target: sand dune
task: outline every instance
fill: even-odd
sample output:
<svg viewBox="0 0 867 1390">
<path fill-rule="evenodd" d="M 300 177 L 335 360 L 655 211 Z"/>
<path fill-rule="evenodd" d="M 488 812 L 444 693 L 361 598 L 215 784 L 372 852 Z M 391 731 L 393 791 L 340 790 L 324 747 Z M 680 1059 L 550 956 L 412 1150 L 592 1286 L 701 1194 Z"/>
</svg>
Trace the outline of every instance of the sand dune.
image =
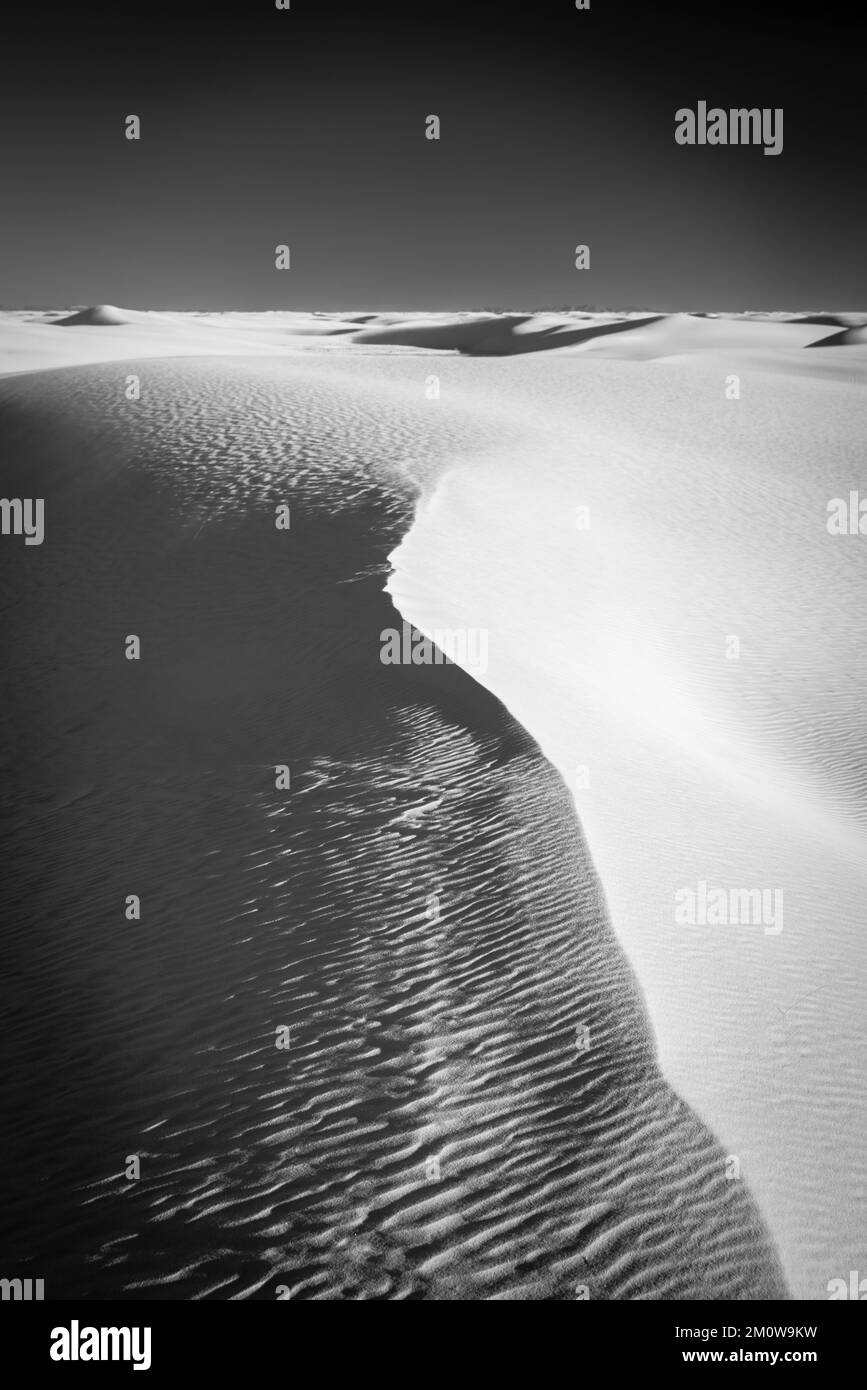
<svg viewBox="0 0 867 1390">
<path fill-rule="evenodd" d="M 647 323 L 633 323 L 628 333 L 615 340 L 598 337 L 587 342 L 583 352 L 634 360 L 652 360 L 686 353 L 729 352 L 754 349 L 771 352 L 781 349 L 797 349 L 812 340 L 816 331 L 809 326 L 753 317 L 732 317 L 704 318 L 683 314 L 656 317 Z"/>
<path fill-rule="evenodd" d="M 755 1191 L 797 1295 L 814 1298 L 861 1258 L 865 1047 L 860 1017 L 867 777 L 858 628 L 864 569 L 857 538 L 828 537 L 825 503 L 856 485 L 865 367 L 863 315 L 818 341 L 816 315 L 191 314 L 114 309 L 124 323 L 77 310 L 73 325 L 36 311 L 0 314 L 0 414 L 8 494 L 45 496 L 50 543 L 21 557 L 2 549 L 9 599 L 0 824 L 9 871 L 0 886 L 14 931 L 3 940 L 9 1107 L 31 1119 L 7 1135 L 3 1181 L 18 1223 L 3 1242 L 16 1267 L 73 1296 L 271 1297 L 282 1280 L 300 1297 L 572 1297 L 579 1282 L 601 1298 L 786 1297 L 775 1251 L 749 1191 Z M 786 885 L 787 927 L 781 938 L 674 934 L 666 915 L 679 884 L 711 876 Z M 422 627 L 486 626 L 492 663 L 481 684 L 453 667 L 384 668 L 377 659 L 379 631 L 404 616 Z M 106 1137 L 150 1166 L 135 1194 L 105 1165 Z M 117 930 L 118 902 L 141 888 L 148 903 L 146 932 Z M 117 656 L 117 633 L 143 631 L 148 658 L 137 671 Z M 282 758 L 292 763 L 297 796 L 287 808 L 266 783 Z M 583 763 L 594 773 L 575 822 L 563 782 Z M 295 1052 L 275 1071 L 274 1022 L 292 1025 Z M 275 532 L 272 507 L 285 499 L 295 508 L 291 537 Z M 33 1141 L 61 1125 L 65 1144 L 38 1145 L 41 1183 L 33 1184 Z M 599 1050 L 575 1055 L 575 1026 L 589 1019 Z M 720 660 L 726 633 L 744 637 L 744 661 Z M 443 389 L 435 404 L 425 397 L 430 355 Z M 745 372 L 737 403 L 722 390 L 729 371 Z M 576 505 L 591 506 L 594 528 L 576 532 Z M 746 1182 L 725 1179 L 729 1155 L 743 1161 Z M 140 377 L 141 398 L 126 400 L 126 374 Z"/>
<path fill-rule="evenodd" d="M 809 345 L 813 347 L 856 346 L 862 346 L 867 345 L 867 327 L 861 326 L 857 327 L 845 327 L 838 332 L 817 340 Z"/>
<path fill-rule="evenodd" d="M 833 326 L 843 328 L 850 326 L 848 317 L 837 314 L 804 314 L 792 316 L 788 321 L 796 323 Z"/>
<path fill-rule="evenodd" d="M 867 358 L 847 346 L 849 379 L 832 379 L 812 369 L 828 353 L 756 352 L 735 402 L 723 390 L 732 354 L 703 354 L 628 364 L 590 354 L 509 362 L 457 361 L 440 366 L 444 399 L 474 383 L 479 401 L 500 390 L 500 421 L 513 432 L 510 445 L 473 459 L 459 453 L 394 555 L 389 589 L 405 616 L 424 630 L 481 626 L 491 633 L 489 668 L 479 679 L 508 706 L 571 785 L 617 929 L 648 996 L 665 1072 L 740 1157 L 781 1251 L 797 1298 L 823 1298 L 838 1268 L 856 1268 L 865 1239 L 863 1203 L 867 1049 L 863 1026 L 864 905 L 867 900 L 867 663 L 860 633 L 867 560 L 863 537 L 827 534 L 827 502 L 859 486 Z M 724 885 L 781 887 L 788 906 L 779 936 L 751 927 L 678 927 L 673 910 L 679 889 L 703 880 Z M 733 633 L 741 645 L 731 660 L 726 645 Z M 576 525 L 577 508 L 587 508 L 587 529 Z"/>
<path fill-rule="evenodd" d="M 118 325 L 130 322 L 128 314 L 111 305 L 97 305 L 52 321 L 57 326 L 75 326 L 84 325 L 89 326 Z"/>
<path fill-rule="evenodd" d="M 503 315 L 454 318 L 445 322 L 437 319 L 411 320 L 382 327 L 372 326 L 355 335 L 355 343 L 382 344 L 442 350 L 456 350 L 468 355 L 502 356 L 563 348 L 599 336 L 631 330 L 636 323 L 655 322 L 655 317 L 637 320 L 600 321 L 592 326 L 576 326 L 561 316 L 529 315 Z"/>
<path fill-rule="evenodd" d="M 662 361 L 718 353 L 721 359 L 738 357 L 759 367 L 764 359 L 768 370 L 816 371 L 828 376 L 846 375 L 845 356 L 829 354 L 807 366 L 793 362 L 794 353 L 806 346 L 849 348 L 863 346 L 865 316 L 702 315 L 698 314 L 474 313 L 425 315 L 390 313 L 325 314 L 290 311 L 205 313 L 140 311 L 101 305 L 62 315 L 30 312 L 0 312 L 0 374 L 138 357 L 224 355 L 288 356 L 301 352 L 357 354 L 407 352 L 505 358 L 539 352 Z M 842 326 L 840 333 L 816 340 L 816 325 Z"/>
<path fill-rule="evenodd" d="M 594 1299 L 785 1298 L 777 1257 L 744 1182 L 727 1181 L 725 1150 L 661 1075 L 640 991 L 615 934 L 566 786 L 503 705 L 456 666 L 383 666 L 379 632 L 400 619 L 383 589 L 387 556 L 411 523 L 415 494 L 406 463 L 416 457 L 430 484 L 455 453 L 506 447 L 512 426 L 457 402 L 433 416 L 406 359 L 330 359 L 134 362 L 148 389 L 127 403 L 112 365 L 14 377 L 0 386 L 0 423 L 12 462 L 9 483 L 45 495 L 51 536 L 34 565 L 8 567 L 7 719 L 0 740 L 8 765 L 0 799 L 5 869 L 0 891 L 14 928 L 0 939 L 7 1105 L 2 1182 L 13 1224 L 2 1244 L 16 1272 L 39 1268 L 57 1297 L 273 1297 L 281 1284 L 297 1298 L 573 1299 L 580 1285 Z M 124 893 L 142 894 L 142 924 L 123 922 Z M 122 659 L 122 634 L 142 634 L 142 663 Z M 292 532 L 274 529 L 273 506 L 292 500 Z M 274 790 L 274 763 L 292 764 L 291 794 Z M 124 1154 L 141 1154 L 142 1180 L 124 1182 Z M 276 1027 L 291 1029 L 289 1049 L 275 1049 Z M 51 873 L 45 866 L 46 823 L 53 827 Z"/>
<path fill-rule="evenodd" d="M 103 315 L 105 307 L 83 310 L 61 318 L 27 312 L 0 312 L 0 374 L 140 358 L 238 354 L 272 356 L 307 350 L 320 339 L 341 338 L 355 325 L 346 325 L 342 319 L 302 313 L 184 313 L 114 309 Z"/>
</svg>

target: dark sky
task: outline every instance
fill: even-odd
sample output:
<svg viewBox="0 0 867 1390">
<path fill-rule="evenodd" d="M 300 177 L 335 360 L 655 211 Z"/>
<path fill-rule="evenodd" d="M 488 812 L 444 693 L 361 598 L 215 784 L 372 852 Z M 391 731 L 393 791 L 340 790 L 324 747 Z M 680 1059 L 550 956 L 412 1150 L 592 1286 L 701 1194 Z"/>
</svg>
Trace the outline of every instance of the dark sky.
<svg viewBox="0 0 867 1390">
<path fill-rule="evenodd" d="M 866 309 L 864 39 L 843 4 L 631 3 L 597 0 L 580 13 L 572 0 L 530 0 L 520 5 L 469 0 L 294 0 L 284 13 L 269 0 L 157 3 L 32 2 L 6 20 L 0 117 L 0 305 L 11 307 L 108 302 L 136 308 L 298 308 L 345 309 L 599 306 L 671 309 Z M 714 106 L 784 107 L 784 152 L 767 158 L 760 147 L 681 147 L 674 142 L 674 110 L 703 100 Z M 133 112 L 143 120 L 140 142 L 124 139 L 124 117 Z M 274 269 L 274 246 L 291 245 L 292 269 Z M 591 270 L 574 270 L 576 243 L 591 246 Z M 425 116 L 441 118 L 442 140 L 425 140 Z"/>
</svg>

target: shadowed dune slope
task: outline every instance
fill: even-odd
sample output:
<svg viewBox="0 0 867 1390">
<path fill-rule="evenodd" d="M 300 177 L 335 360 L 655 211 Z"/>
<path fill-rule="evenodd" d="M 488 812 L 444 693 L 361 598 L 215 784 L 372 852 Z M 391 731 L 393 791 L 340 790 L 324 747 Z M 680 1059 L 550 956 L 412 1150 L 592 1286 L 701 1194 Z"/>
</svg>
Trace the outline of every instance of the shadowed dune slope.
<svg viewBox="0 0 867 1390">
<path fill-rule="evenodd" d="M 844 328 L 837 332 L 808 344 L 812 347 L 857 346 L 867 345 L 867 327 L 861 326 Z"/>
<path fill-rule="evenodd" d="M 444 322 L 435 320 L 410 320 L 405 322 L 371 326 L 354 335 L 354 342 L 361 344 L 393 345 L 443 350 L 457 350 L 468 355 L 503 356 L 561 348 L 586 342 L 597 337 L 632 330 L 638 325 L 656 322 L 660 316 L 576 326 L 561 317 L 537 315 L 498 315 L 494 316 L 465 316 Z"/>
</svg>

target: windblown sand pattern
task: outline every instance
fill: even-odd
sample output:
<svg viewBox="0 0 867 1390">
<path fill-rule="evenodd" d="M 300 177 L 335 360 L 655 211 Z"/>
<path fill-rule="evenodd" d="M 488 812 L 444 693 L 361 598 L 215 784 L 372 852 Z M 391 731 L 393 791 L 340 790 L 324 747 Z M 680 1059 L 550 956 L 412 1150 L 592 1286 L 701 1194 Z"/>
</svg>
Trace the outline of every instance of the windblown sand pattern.
<svg viewBox="0 0 867 1390">
<path fill-rule="evenodd" d="M 52 544 L 6 564 L 2 825 L 3 972 L 4 1112 L 18 1117 L 5 1137 L 3 1185 L 13 1223 L 2 1243 L 10 1267 L 48 1279 L 54 1297 L 274 1298 L 281 1285 L 298 1298 L 574 1298 L 580 1285 L 595 1299 L 787 1297 L 775 1255 L 743 1183 L 726 1181 L 724 1150 L 660 1075 L 644 1003 L 608 918 L 605 900 L 563 780 L 501 704 L 456 666 L 382 666 L 379 631 L 401 622 L 384 590 L 388 556 L 410 523 L 417 486 L 459 449 L 493 447 L 498 427 L 461 420 L 459 406 L 432 418 L 400 388 L 304 361 L 193 360 L 73 368 L 0 382 L 0 429 L 11 468 L 6 488 L 45 497 Z M 139 403 L 123 399 L 127 370 L 147 381 Z M 142 895 L 142 922 L 123 920 L 126 893 Z M 123 660 L 123 637 L 141 635 L 143 661 Z M 274 529 L 274 506 L 293 506 L 291 533 Z M 274 765 L 291 766 L 291 791 L 274 790 Z M 122 1176 L 128 1154 L 143 1160 L 137 1184 Z M 275 1047 L 276 1028 L 289 1026 L 290 1049 Z"/>
</svg>

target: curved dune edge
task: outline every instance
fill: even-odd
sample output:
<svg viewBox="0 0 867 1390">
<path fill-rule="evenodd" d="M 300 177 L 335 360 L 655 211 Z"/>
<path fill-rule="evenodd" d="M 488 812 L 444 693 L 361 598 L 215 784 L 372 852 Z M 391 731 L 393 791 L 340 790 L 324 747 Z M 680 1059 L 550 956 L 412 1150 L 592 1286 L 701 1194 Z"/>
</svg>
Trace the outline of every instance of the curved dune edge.
<svg viewBox="0 0 867 1390">
<path fill-rule="evenodd" d="M 147 395 L 128 408 L 109 367 L 18 378 L 0 388 L 22 473 L 48 497 L 58 543 L 43 552 L 50 616 L 25 589 L 9 681 L 28 692 L 37 747 L 52 749 L 50 770 L 33 762 L 9 780 L 3 805 L 9 892 L 26 903 L 2 951 L 29 943 L 64 989 L 45 993 L 45 974 L 23 980 L 19 1005 L 40 1027 L 13 1035 L 11 1111 L 69 1125 L 70 1144 L 41 1151 L 40 1184 L 22 1158 L 33 1132 L 12 1125 L 4 1157 L 16 1256 L 51 1276 L 56 1296 L 272 1297 L 279 1282 L 301 1297 L 574 1299 L 579 1285 L 597 1299 L 785 1299 L 777 1257 L 745 1185 L 726 1181 L 724 1150 L 660 1075 L 640 990 L 617 942 L 567 788 L 502 705 L 456 666 L 382 666 L 378 635 L 396 616 L 375 572 L 411 522 L 412 501 L 395 485 L 425 409 L 365 380 L 355 389 L 271 364 L 149 362 Z M 130 601 L 159 656 L 135 673 L 104 650 L 100 633 L 128 630 Z M 148 932 L 117 932 L 118 866 L 133 866 L 148 898 Z M 123 1135 L 123 1152 L 145 1152 L 148 1174 L 132 1194 L 106 1158 L 106 1135 Z M 61 853 L 52 874 L 30 881 L 45 835 L 32 803 L 51 799 Z M 299 518 L 289 547 L 261 518 L 290 480 Z M 32 693 L 33 632 L 68 654 Z M 266 777 L 278 746 L 292 763 L 295 794 L 287 807 Z M 448 426 L 425 426 L 426 455 L 446 461 L 455 442 Z M 53 1045 L 85 1017 L 88 1064 Z M 93 789 L 72 803 L 56 791 L 73 774 Z M 335 462 L 334 420 L 354 443 L 346 460 Z M 288 1056 L 274 1050 L 275 1021 L 293 1032 Z M 244 466 L 226 443 L 244 417 Z M 99 614 L 87 646 L 80 634 L 80 613 Z M 94 961 L 103 984 L 94 1009 Z M 582 1026 L 593 1045 L 575 1046 Z"/>
</svg>

